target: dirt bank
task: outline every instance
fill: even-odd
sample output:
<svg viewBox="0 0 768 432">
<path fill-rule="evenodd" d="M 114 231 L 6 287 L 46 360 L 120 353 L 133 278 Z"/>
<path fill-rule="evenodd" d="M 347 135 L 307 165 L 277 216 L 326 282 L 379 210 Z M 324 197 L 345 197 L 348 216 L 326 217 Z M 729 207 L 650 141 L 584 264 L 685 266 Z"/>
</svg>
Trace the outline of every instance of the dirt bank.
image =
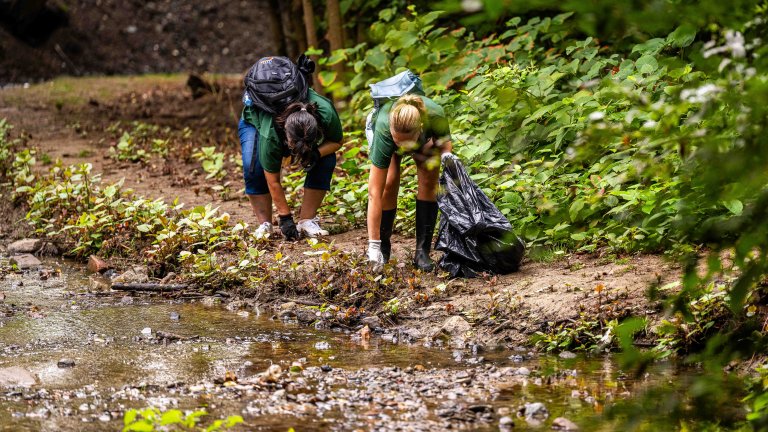
<svg viewBox="0 0 768 432">
<path fill-rule="evenodd" d="M 241 193 L 242 182 L 237 164 L 239 149 L 235 128 L 240 108 L 240 76 L 221 76 L 214 78 L 220 90 L 194 100 L 185 84 L 187 76 L 64 79 L 29 87 L 0 90 L 0 115 L 16 126 L 15 134 L 26 134 L 29 145 L 39 149 L 39 159 L 61 159 L 65 165 L 88 162 L 109 182 L 122 180 L 138 194 L 152 199 L 162 197 L 169 201 L 177 197 L 188 207 L 211 204 L 230 214 L 233 220 L 252 221 L 249 205 Z M 444 287 L 442 294 L 414 301 L 412 293 L 402 293 L 402 307 L 395 316 L 380 313 L 383 322 L 417 338 L 430 338 L 443 332 L 485 343 L 514 345 L 526 343 L 532 334 L 579 321 L 607 320 L 632 315 L 656 318 L 660 308 L 648 303 L 644 294 L 651 283 L 667 284 L 679 277 L 679 270 L 658 256 L 641 255 L 621 256 L 595 254 L 562 256 L 551 262 L 525 262 L 520 273 L 483 279 L 446 281 L 435 276 L 424 276 L 421 283 L 424 294 Z M 110 148 L 117 142 L 116 125 L 130 125 L 133 120 L 158 126 L 161 133 L 174 138 L 168 156 L 137 163 L 110 158 Z M 225 165 L 227 173 L 222 180 L 206 180 L 198 162 L 190 157 L 194 149 L 203 145 L 215 146 L 226 154 Z M 364 254 L 367 233 L 360 226 L 330 237 L 337 248 L 357 254 Z M 394 257 L 406 264 L 413 250 L 414 239 L 394 235 Z M 274 243 L 283 253 L 299 256 L 309 248 L 305 243 L 286 244 Z M 260 301 L 277 305 L 286 301 L 282 293 L 268 292 Z M 16 234 L 5 229 L 6 242 Z M 226 185 L 226 194 L 216 187 Z"/>
<path fill-rule="evenodd" d="M 211 72 L 241 72 L 261 56 L 273 53 L 275 49 L 268 0 L 246 0 L 234 2 L 223 0 L 188 1 L 158 0 L 147 2 L 130 2 L 114 0 L 78 0 L 63 2 L 46 1 L 6 2 L 0 5 L 0 84 L 32 82 L 65 74 L 71 75 L 159 73 L 204 71 Z"/>
</svg>

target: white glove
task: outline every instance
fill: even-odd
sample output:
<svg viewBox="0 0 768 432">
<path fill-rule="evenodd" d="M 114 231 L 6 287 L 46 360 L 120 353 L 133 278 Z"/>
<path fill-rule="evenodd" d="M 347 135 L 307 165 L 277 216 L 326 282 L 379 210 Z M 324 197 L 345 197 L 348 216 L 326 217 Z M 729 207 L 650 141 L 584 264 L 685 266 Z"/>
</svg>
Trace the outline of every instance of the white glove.
<svg viewBox="0 0 768 432">
<path fill-rule="evenodd" d="M 376 272 L 381 271 L 385 262 L 384 257 L 381 251 L 381 240 L 368 240 L 368 248 L 367 255 L 369 263 L 371 263 L 373 267 L 373 271 Z"/>
</svg>

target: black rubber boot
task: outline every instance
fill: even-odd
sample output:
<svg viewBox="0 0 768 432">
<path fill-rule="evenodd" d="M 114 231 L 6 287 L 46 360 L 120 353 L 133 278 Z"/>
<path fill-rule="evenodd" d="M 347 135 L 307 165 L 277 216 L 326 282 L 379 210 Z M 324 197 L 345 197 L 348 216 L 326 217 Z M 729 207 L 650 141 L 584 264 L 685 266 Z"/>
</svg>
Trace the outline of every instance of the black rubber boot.
<svg viewBox="0 0 768 432">
<path fill-rule="evenodd" d="M 416 200 L 416 248 L 414 261 L 414 265 L 419 269 L 426 272 L 431 272 L 434 268 L 434 264 L 429 255 L 431 249 L 433 233 L 435 228 L 438 211 L 438 206 L 436 202 Z"/>
<path fill-rule="evenodd" d="M 394 223 L 396 215 L 396 208 L 391 210 L 383 210 L 382 213 L 380 228 L 381 250 L 385 263 L 389 261 L 391 254 L 391 238 L 393 231 Z"/>
</svg>

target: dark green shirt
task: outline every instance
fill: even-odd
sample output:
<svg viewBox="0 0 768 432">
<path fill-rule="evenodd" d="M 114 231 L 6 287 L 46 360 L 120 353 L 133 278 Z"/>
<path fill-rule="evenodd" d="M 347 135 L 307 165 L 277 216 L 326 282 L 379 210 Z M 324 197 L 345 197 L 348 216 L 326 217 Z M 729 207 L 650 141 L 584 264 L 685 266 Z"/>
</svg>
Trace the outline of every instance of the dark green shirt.
<svg viewBox="0 0 768 432">
<path fill-rule="evenodd" d="M 376 115 L 373 139 L 369 149 L 369 157 L 371 161 L 376 167 L 384 169 L 389 167 L 392 156 L 397 149 L 391 134 L 390 129 L 389 113 L 396 101 L 392 101 L 383 104 Z M 443 108 L 428 97 L 419 95 L 424 102 L 427 113 L 427 117 L 424 121 L 423 132 L 419 138 L 418 142 L 419 148 L 425 144 L 430 139 L 438 140 L 448 138 L 450 134 L 448 122 L 445 116 Z"/>
<path fill-rule="evenodd" d="M 265 171 L 272 173 L 279 173 L 283 157 L 291 154 L 285 142 L 281 142 L 275 129 L 272 115 L 264 112 L 252 105 L 244 107 L 242 115 L 244 120 L 256 127 L 259 135 L 258 142 L 258 154 L 260 162 Z M 317 104 L 320 121 L 325 141 L 341 143 L 343 138 L 342 126 L 337 112 L 332 102 L 328 99 L 316 93 L 313 89 L 309 89 L 308 96 L 308 102 Z"/>
</svg>

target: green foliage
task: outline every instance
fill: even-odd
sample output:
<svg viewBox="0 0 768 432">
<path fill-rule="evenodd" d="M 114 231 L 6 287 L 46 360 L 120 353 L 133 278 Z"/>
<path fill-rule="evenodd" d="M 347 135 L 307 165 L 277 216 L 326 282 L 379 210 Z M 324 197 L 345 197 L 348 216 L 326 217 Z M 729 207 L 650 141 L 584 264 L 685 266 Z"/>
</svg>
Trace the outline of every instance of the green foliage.
<svg viewBox="0 0 768 432">
<path fill-rule="evenodd" d="M 126 132 L 121 136 L 116 145 L 110 148 L 110 152 L 113 159 L 120 161 L 126 161 L 137 162 L 146 160 L 149 156 L 146 150 L 137 147 L 134 138 Z"/>
<path fill-rule="evenodd" d="M 135 432 L 150 432 L 164 430 L 177 430 L 211 432 L 215 432 L 229 429 L 244 423 L 243 417 L 237 415 L 229 416 L 225 419 L 218 419 L 212 422 L 209 426 L 205 427 L 199 426 L 201 419 L 209 414 L 206 411 L 201 409 L 185 413 L 177 409 L 173 409 L 165 411 L 151 407 L 140 410 L 132 409 L 127 411 L 124 416 L 124 432 L 132 431 Z"/>
<path fill-rule="evenodd" d="M 206 179 L 213 179 L 221 180 L 226 176 L 227 172 L 224 168 L 224 153 L 216 151 L 216 146 L 209 146 L 207 147 L 202 147 L 192 154 L 192 157 L 201 162 L 202 168 L 207 174 Z"/>
<path fill-rule="evenodd" d="M 117 140 L 116 144 L 110 147 L 110 154 L 113 159 L 119 161 L 142 162 L 146 162 L 154 155 L 162 157 L 167 157 L 171 143 L 171 131 L 169 127 L 161 128 L 160 126 L 139 122 L 133 122 L 129 128 L 123 127 L 119 121 L 107 128 L 107 132 L 116 136 Z"/>
<path fill-rule="evenodd" d="M 600 351 L 612 348 L 614 342 L 615 330 L 618 324 L 618 320 L 604 320 L 590 316 L 592 315 L 581 314 L 579 319 L 574 322 L 562 323 L 552 326 L 546 331 L 538 331 L 530 338 L 536 348 L 551 352 L 555 352 L 567 350 L 586 351 Z"/>
</svg>

